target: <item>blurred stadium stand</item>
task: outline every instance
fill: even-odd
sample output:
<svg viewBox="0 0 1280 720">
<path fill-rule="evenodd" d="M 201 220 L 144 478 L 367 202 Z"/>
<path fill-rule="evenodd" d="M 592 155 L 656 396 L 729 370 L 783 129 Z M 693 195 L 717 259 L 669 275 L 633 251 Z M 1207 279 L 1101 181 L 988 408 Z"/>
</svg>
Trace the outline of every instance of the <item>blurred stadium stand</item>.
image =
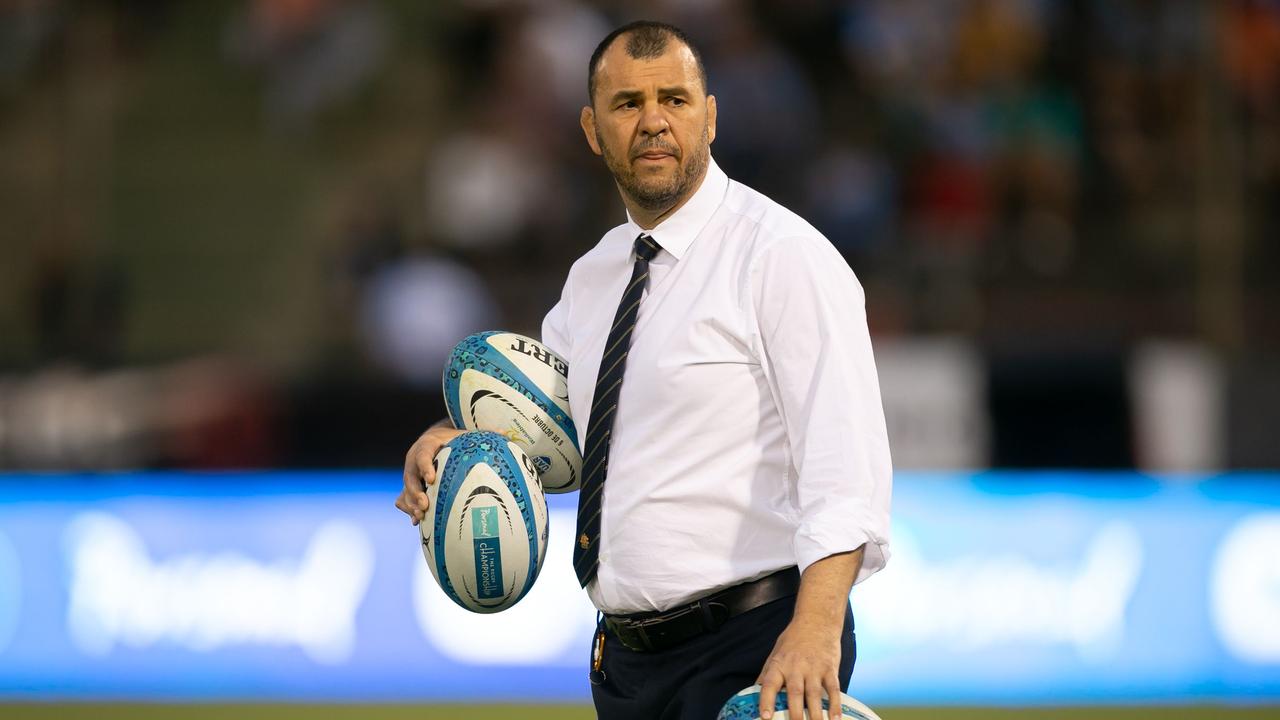
<svg viewBox="0 0 1280 720">
<path fill-rule="evenodd" d="M 830 236 L 862 280 L 879 349 L 896 462 L 901 468 L 1126 467 L 1166 470 L 1280 466 L 1280 332 L 1280 6 L 1269 1 L 953 0 L 610 2 L 255 0 L 216 3 L 0 1 L 0 468 L 396 466 L 414 435 L 444 413 L 435 379 L 442 353 L 466 332 L 496 326 L 535 335 L 573 259 L 623 216 L 615 191 L 576 128 L 589 51 L 612 25 L 644 15 L 683 25 L 703 45 L 721 114 L 714 154 L 728 172 L 796 209 Z"/>
</svg>

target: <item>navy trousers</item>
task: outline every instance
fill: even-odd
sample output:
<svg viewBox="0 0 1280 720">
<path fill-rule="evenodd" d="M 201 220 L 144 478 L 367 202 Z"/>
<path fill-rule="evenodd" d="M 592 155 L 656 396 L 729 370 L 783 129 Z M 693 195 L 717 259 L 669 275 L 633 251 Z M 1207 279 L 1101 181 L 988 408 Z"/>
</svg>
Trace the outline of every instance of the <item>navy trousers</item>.
<svg viewBox="0 0 1280 720">
<path fill-rule="evenodd" d="M 754 684 L 778 637 L 792 619 L 795 596 L 775 601 L 730 619 L 714 633 L 705 634 L 663 651 L 650 653 L 629 651 L 607 630 L 602 661 L 603 681 L 591 687 L 598 720 L 714 720 L 724 703 L 737 692 Z M 847 691 L 856 656 L 856 645 L 851 608 L 846 608 L 841 644 L 841 660 L 838 674 L 842 690 Z"/>
</svg>

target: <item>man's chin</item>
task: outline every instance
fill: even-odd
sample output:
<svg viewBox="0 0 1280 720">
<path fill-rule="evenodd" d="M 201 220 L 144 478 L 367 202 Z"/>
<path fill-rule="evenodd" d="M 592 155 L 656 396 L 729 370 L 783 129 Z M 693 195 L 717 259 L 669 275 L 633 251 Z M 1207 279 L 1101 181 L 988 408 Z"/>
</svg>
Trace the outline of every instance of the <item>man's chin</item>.
<svg viewBox="0 0 1280 720">
<path fill-rule="evenodd" d="M 635 177 L 635 187 L 641 194 L 657 196 L 677 192 L 679 187 L 678 179 L 673 172 L 663 172 L 659 173 L 644 173 Z"/>
<path fill-rule="evenodd" d="M 633 170 L 633 174 L 643 181 L 655 183 L 673 183 L 678 173 L 678 167 L 670 163 L 638 163 Z"/>
<path fill-rule="evenodd" d="M 642 187 L 633 189 L 630 195 L 641 207 L 652 210 L 660 210 L 670 207 L 678 197 L 678 192 L 666 187 L 660 188 L 647 188 Z"/>
</svg>

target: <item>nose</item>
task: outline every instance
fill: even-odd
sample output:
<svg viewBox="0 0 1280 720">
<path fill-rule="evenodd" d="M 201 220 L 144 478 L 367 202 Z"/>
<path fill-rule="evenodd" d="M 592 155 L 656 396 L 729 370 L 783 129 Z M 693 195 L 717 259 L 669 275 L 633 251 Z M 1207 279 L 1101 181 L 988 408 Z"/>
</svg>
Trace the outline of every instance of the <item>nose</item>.
<svg viewBox="0 0 1280 720">
<path fill-rule="evenodd" d="M 659 103 L 645 103 L 640 120 L 639 131 L 646 136 L 653 137 L 661 135 L 669 130 L 669 125 Z"/>
</svg>

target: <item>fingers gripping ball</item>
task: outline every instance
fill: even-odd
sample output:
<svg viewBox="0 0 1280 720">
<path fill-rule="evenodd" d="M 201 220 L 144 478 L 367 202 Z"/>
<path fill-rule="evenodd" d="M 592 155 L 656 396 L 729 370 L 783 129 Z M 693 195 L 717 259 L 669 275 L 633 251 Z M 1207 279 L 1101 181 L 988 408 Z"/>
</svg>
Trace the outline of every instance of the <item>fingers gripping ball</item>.
<svg viewBox="0 0 1280 720">
<path fill-rule="evenodd" d="M 428 486 L 432 514 L 419 525 L 424 556 L 435 580 L 455 603 L 475 613 L 493 613 L 507 609 L 520 600 L 534 584 L 544 559 L 548 532 L 548 508 L 531 459 L 518 445 L 493 432 L 466 432 L 446 444 L 436 456 L 436 482 Z"/>
<path fill-rule="evenodd" d="M 759 699 L 761 686 L 757 684 L 743 690 L 728 700 L 717 716 L 717 720 L 759 720 L 760 716 Z M 840 708 L 840 716 L 829 715 L 829 699 L 824 691 L 822 720 L 835 717 L 845 720 L 881 720 L 876 714 L 863 704 L 846 694 L 841 693 Z M 787 692 L 781 689 L 776 696 L 773 720 L 799 720 L 798 715 L 791 715 L 787 709 Z"/>
<path fill-rule="evenodd" d="M 468 430 L 485 430 L 499 433 L 521 445 L 529 454 L 539 472 L 539 478 L 546 493 L 568 492 L 579 488 L 582 461 L 576 428 L 570 416 L 567 387 L 568 364 L 539 342 L 515 333 L 488 331 L 467 336 L 455 347 L 445 367 L 443 383 L 446 406 L 455 427 Z"/>
</svg>

